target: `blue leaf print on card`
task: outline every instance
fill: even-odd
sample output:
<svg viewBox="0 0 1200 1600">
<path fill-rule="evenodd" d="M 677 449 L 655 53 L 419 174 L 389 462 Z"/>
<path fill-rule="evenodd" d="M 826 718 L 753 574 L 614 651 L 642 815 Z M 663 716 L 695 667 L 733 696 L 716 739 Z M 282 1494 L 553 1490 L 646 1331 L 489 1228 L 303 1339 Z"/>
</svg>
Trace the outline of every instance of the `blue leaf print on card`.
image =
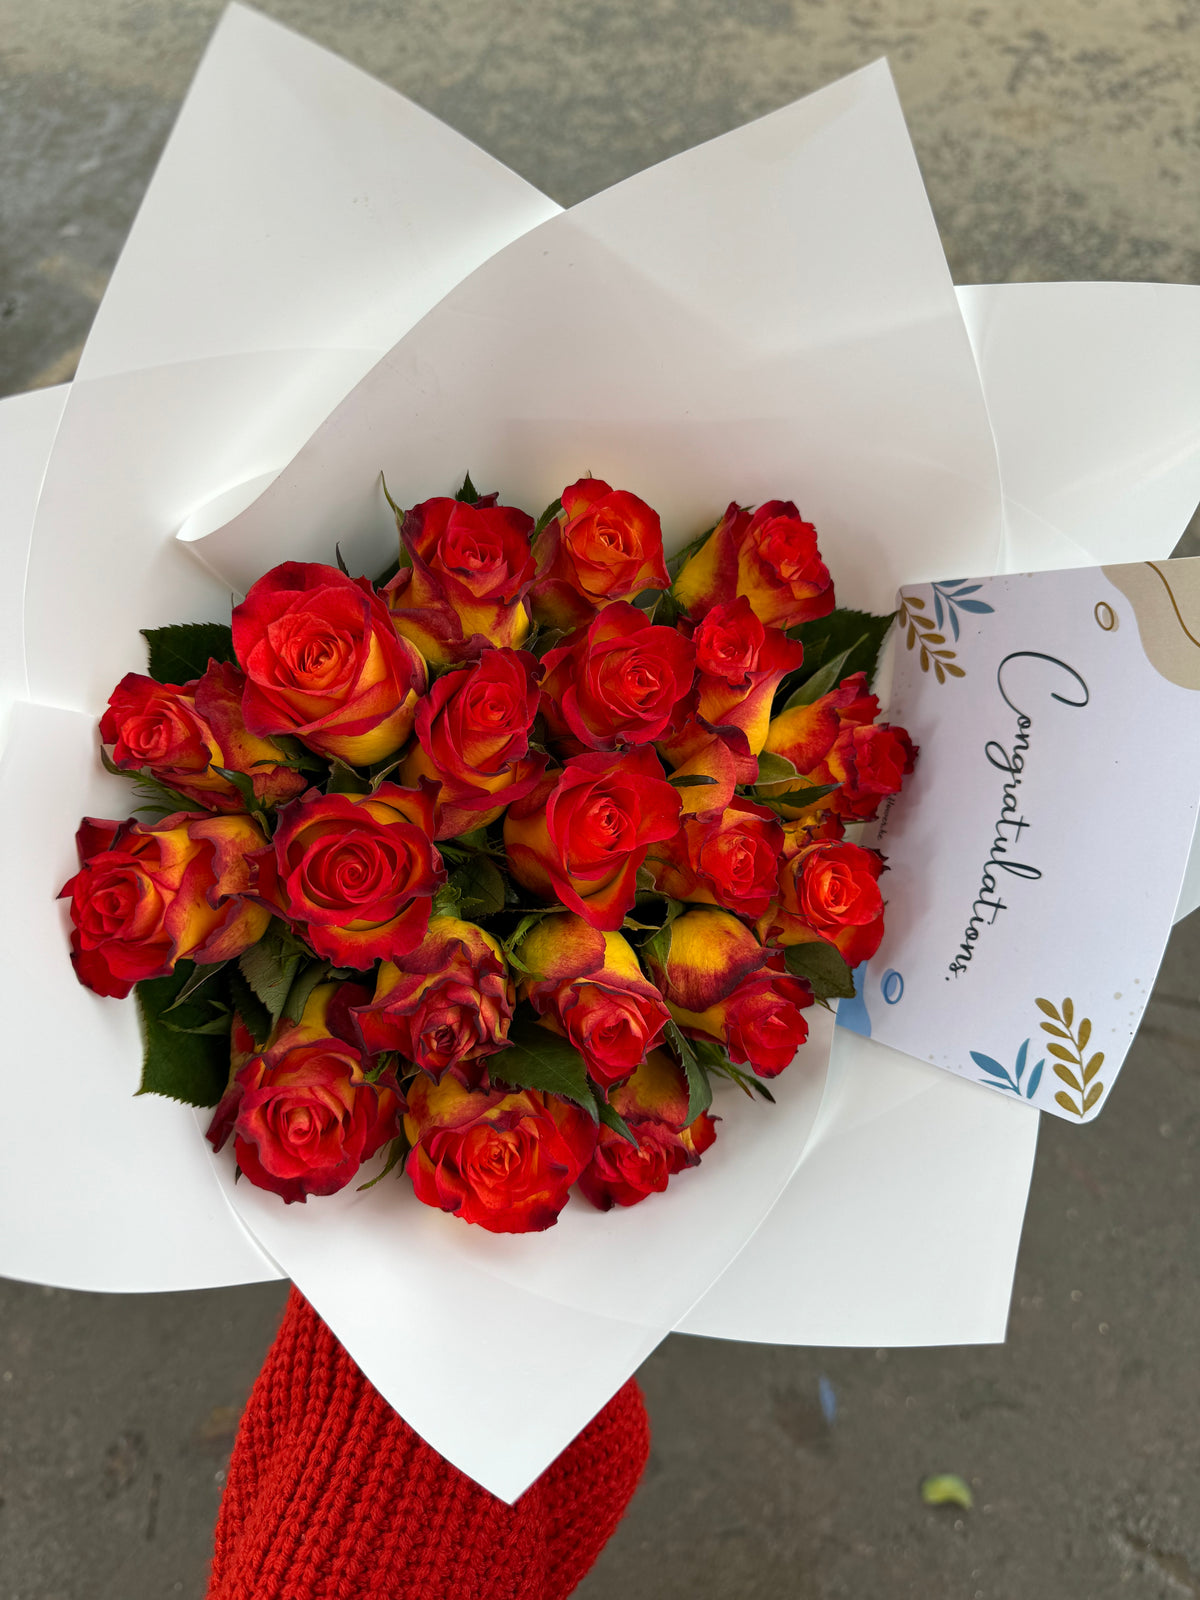
<svg viewBox="0 0 1200 1600">
<path fill-rule="evenodd" d="M 1030 1040 L 1026 1039 L 1018 1049 L 1011 1072 L 990 1056 L 974 1050 L 969 1052 L 977 1067 L 993 1081 L 995 1086 L 1031 1101 L 1037 1091 L 1045 1064 L 1043 1059 L 1033 1067 L 1023 1085 L 1022 1080 L 1025 1076 Z"/>
</svg>

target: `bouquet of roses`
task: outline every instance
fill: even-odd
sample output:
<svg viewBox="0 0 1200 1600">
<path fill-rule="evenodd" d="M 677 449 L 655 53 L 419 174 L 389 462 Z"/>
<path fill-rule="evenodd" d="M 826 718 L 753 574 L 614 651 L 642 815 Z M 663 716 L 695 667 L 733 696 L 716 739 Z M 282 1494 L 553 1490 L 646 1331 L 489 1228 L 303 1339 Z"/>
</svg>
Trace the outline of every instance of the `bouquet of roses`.
<svg viewBox="0 0 1200 1600">
<path fill-rule="evenodd" d="M 418 1199 L 496 1232 L 531 1232 L 553 1225 L 574 1185 L 599 1209 L 637 1203 L 698 1160 L 714 1139 L 713 1077 L 763 1095 L 807 1038 L 805 1007 L 854 992 L 851 969 L 874 954 L 883 931 L 882 857 L 843 836 L 898 789 L 916 754 L 904 730 L 881 723 L 869 682 L 890 618 L 838 609 L 813 528 L 789 501 L 728 509 L 717 525 L 666 562 L 659 516 L 636 496 L 588 476 L 567 488 L 538 520 L 472 488 L 397 512 L 400 560 L 376 582 L 321 563 L 282 563 L 255 583 L 226 626 L 200 623 L 147 630 L 151 673 L 122 679 L 101 721 L 106 766 L 135 776 L 151 821 L 84 821 L 77 835 L 81 870 L 68 882 L 77 977 L 99 995 L 138 995 L 146 1051 L 141 1089 L 216 1108 L 207 1136 L 218 1150 L 232 1137 L 240 1174 L 289 1202 L 339 1191 L 386 1145 L 385 1174 L 402 1161 Z"/>
</svg>

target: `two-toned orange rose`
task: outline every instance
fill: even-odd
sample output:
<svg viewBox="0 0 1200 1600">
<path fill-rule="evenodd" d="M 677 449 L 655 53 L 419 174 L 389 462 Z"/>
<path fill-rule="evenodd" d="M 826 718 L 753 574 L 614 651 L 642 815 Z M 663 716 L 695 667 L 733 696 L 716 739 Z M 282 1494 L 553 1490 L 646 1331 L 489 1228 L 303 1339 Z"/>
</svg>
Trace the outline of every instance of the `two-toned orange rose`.
<svg viewBox="0 0 1200 1600">
<path fill-rule="evenodd" d="M 711 1039 L 726 1048 L 732 1061 L 748 1064 L 758 1076 L 771 1077 L 785 1069 L 807 1037 L 808 1027 L 802 1012 L 814 1001 L 809 985 L 770 964 L 769 953 L 738 918 L 718 909 L 688 910 L 669 926 L 665 957 L 652 946 L 648 958 L 651 973 L 678 1026 L 693 1036 Z"/>
<path fill-rule="evenodd" d="M 631 599 L 647 589 L 666 589 L 670 581 L 664 562 L 661 522 L 657 513 L 631 492 L 614 489 L 602 480 L 588 477 L 562 490 L 560 511 L 545 526 L 534 544 L 537 573 L 531 596 L 536 619 L 561 630 L 586 625 L 594 612 L 611 603 Z"/>
<path fill-rule="evenodd" d="M 239 1171 L 252 1183 L 277 1194 L 288 1203 L 337 1192 L 354 1179 L 362 1164 L 398 1133 L 401 1104 L 394 1073 L 386 1071 L 366 1079 L 367 1059 L 353 1040 L 348 1008 L 367 994 L 358 985 L 326 983 L 313 988 L 299 1023 L 280 1025 L 260 1053 L 240 1040 L 243 1059 L 215 1112 L 206 1135 L 218 1152 L 232 1136 Z"/>
<path fill-rule="evenodd" d="M 791 825 L 778 875 L 778 898 L 758 922 L 758 932 L 765 942 L 781 947 L 820 941 L 834 945 L 851 969 L 870 958 L 878 948 L 884 931 L 884 906 L 877 882 L 885 867 L 881 853 L 844 840 L 810 840 L 802 826 Z"/>
<path fill-rule="evenodd" d="M 681 569 L 673 589 L 678 602 L 693 616 L 702 617 L 714 606 L 733 602 L 738 595 L 746 598 L 760 622 L 785 628 L 828 615 L 834 608 L 834 584 L 819 552 L 815 527 L 803 519 L 791 501 L 769 501 L 752 512 L 732 502 L 714 530 Z"/>
<path fill-rule="evenodd" d="M 689 1096 L 686 1078 L 679 1066 L 665 1051 L 656 1050 L 649 1054 L 629 1079 L 612 1093 L 609 1101 L 630 1132 L 631 1140 L 607 1125 L 600 1128 L 594 1154 L 578 1180 L 581 1193 L 599 1210 L 630 1206 L 666 1189 L 671 1176 L 696 1164 L 716 1139 L 715 1118 L 706 1111 L 688 1121 Z"/>
<path fill-rule="evenodd" d="M 526 597 L 535 575 L 530 541 L 534 520 L 519 509 L 496 504 L 497 496 L 489 495 L 470 503 L 443 497 L 426 500 L 406 513 L 400 528 L 403 564 L 384 592 L 397 632 L 412 643 L 426 660 L 440 666 L 466 660 L 488 646 L 511 648 L 521 645 L 531 627 L 530 609 Z"/>
<path fill-rule="evenodd" d="M 314 563 L 283 563 L 258 580 L 232 615 L 233 645 L 247 681 L 242 701 L 246 727 L 258 736 L 294 735 L 312 750 L 360 767 L 374 764 L 400 750 L 411 732 L 418 698 L 427 686 L 427 666 L 418 648 L 397 634 L 384 602 L 365 578 L 351 579 L 337 569 Z"/>
<path fill-rule="evenodd" d="M 168 975 L 182 958 L 205 964 L 223 962 L 241 954 L 264 934 L 270 913 L 247 897 L 253 877 L 251 858 L 266 843 L 260 828 L 250 817 L 176 814 L 153 825 L 85 818 L 76 834 L 80 869 L 65 885 L 60 896 L 70 898 L 72 962 L 79 980 L 98 994 L 124 998 L 137 982 Z"/>
<path fill-rule="evenodd" d="M 307 780 L 286 761 L 284 751 L 272 740 L 253 735 L 246 726 L 242 709 L 245 677 L 233 664 L 213 660 L 202 677 L 181 685 L 160 682 L 141 674 L 127 674 L 113 692 L 100 724 L 101 738 L 112 750 L 112 764 L 124 770 L 145 772 L 196 805 L 225 812 L 243 811 L 245 803 L 236 785 L 221 769 L 250 777 L 256 799 L 266 804 L 280 803 L 304 790 Z"/>
</svg>

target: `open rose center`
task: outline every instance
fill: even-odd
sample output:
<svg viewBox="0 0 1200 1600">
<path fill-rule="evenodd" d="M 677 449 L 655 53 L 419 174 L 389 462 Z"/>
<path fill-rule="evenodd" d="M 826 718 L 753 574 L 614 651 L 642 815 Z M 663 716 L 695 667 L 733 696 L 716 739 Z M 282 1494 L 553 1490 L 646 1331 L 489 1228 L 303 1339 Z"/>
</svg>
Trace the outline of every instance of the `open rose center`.
<svg viewBox="0 0 1200 1600">
<path fill-rule="evenodd" d="M 306 895 L 313 904 L 328 910 L 374 902 L 402 890 L 412 877 L 411 855 L 401 847 L 402 842 L 370 835 L 339 834 L 327 837 L 315 844 L 304 863 L 302 878 Z"/>
<path fill-rule="evenodd" d="M 352 640 L 329 627 L 325 620 L 312 613 L 290 613 L 268 627 L 267 638 L 277 661 L 277 675 L 286 684 L 316 693 L 324 693 L 342 684 L 354 665 L 355 652 Z"/>
</svg>

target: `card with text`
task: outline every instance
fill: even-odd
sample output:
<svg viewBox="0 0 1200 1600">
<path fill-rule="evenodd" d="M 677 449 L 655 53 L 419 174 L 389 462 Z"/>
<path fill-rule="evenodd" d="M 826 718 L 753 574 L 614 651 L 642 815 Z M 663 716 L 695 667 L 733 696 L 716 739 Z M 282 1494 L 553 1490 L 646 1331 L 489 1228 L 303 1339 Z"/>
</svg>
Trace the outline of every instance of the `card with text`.
<svg viewBox="0 0 1200 1600">
<path fill-rule="evenodd" d="M 900 593 L 889 718 L 906 727 L 921 749 L 915 772 L 861 842 L 883 850 L 889 869 L 880 883 L 889 908 L 883 945 L 856 977 L 859 995 L 839 1007 L 840 1024 L 1059 1116 L 1086 1122 L 1101 1111 L 1140 1021 L 1169 935 L 1200 800 L 1200 558 L 922 584 Z"/>
</svg>

